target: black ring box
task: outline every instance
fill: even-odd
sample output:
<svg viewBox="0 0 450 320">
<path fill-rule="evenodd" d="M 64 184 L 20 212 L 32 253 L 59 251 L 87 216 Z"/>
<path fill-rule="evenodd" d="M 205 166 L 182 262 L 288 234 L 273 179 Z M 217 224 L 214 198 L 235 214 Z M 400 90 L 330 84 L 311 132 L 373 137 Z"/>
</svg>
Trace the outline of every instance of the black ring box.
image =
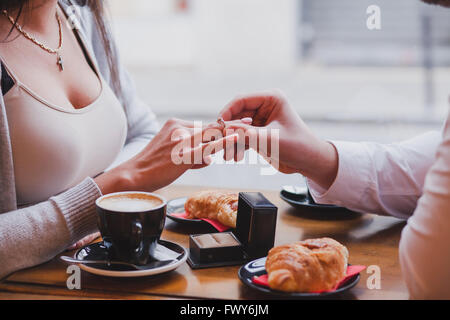
<svg viewBox="0 0 450 320">
<path fill-rule="evenodd" d="M 204 234 L 198 234 L 190 235 L 189 242 L 190 253 L 188 259 L 188 263 L 192 269 L 238 265 L 247 261 L 247 257 L 239 240 L 234 236 L 232 232 L 228 232 L 236 241 L 236 245 L 229 246 L 211 247 L 202 248 L 196 238 Z"/>
<path fill-rule="evenodd" d="M 277 215 L 277 207 L 268 200 L 259 192 L 240 192 L 239 195 L 237 215 L 236 228 L 230 232 L 237 242 L 237 245 L 233 246 L 207 247 L 203 249 L 196 240 L 197 234 L 191 235 L 189 240 L 190 254 L 187 261 L 192 269 L 203 268 L 237 265 L 241 265 L 251 260 L 266 256 L 269 250 L 273 247 L 275 238 Z"/>
</svg>

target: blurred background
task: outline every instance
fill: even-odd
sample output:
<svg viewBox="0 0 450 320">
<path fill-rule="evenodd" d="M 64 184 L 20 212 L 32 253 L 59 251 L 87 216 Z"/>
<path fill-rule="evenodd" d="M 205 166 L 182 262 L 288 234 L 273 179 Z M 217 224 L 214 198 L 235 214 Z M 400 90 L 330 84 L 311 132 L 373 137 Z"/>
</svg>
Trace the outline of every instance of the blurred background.
<svg viewBox="0 0 450 320">
<path fill-rule="evenodd" d="M 400 141 L 430 130 L 439 130 L 447 114 L 450 88 L 450 9 L 426 5 L 417 0 L 149 0 L 110 0 L 113 30 L 124 62 L 135 82 L 141 97 L 157 115 L 162 123 L 170 117 L 207 121 L 214 121 L 225 104 L 238 94 L 262 91 L 274 88 L 281 89 L 302 117 L 320 137 L 332 140 L 373 141 L 386 143 Z M 270 189 L 277 189 L 286 184 L 303 184 L 303 179 L 297 175 L 260 176 L 260 166 L 250 165 L 244 160 L 241 164 L 214 165 L 205 169 L 185 174 L 175 183 Z M 381 29 L 369 30 L 366 23 L 370 16 L 366 10 L 371 4 L 380 7 Z"/>
</svg>

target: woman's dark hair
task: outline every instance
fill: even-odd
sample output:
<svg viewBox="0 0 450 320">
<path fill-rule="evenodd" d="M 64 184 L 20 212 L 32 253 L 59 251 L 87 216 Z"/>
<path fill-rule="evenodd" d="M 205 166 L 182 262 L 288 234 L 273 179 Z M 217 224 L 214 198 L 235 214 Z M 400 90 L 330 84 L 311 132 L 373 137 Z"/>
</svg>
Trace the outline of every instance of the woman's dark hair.
<svg viewBox="0 0 450 320">
<path fill-rule="evenodd" d="M 85 5 L 89 7 L 93 14 L 104 46 L 107 60 L 111 75 L 111 83 L 116 94 L 121 94 L 118 70 L 114 62 L 114 57 L 115 53 L 110 38 L 107 24 L 105 20 L 105 15 L 104 0 L 72 0 L 72 2 L 81 5 Z M 11 11 L 16 10 L 15 21 L 25 12 L 31 12 L 31 5 L 29 0 L 0 0 L 0 12 L 4 10 Z M 15 27 L 12 26 L 9 35 Z"/>
</svg>

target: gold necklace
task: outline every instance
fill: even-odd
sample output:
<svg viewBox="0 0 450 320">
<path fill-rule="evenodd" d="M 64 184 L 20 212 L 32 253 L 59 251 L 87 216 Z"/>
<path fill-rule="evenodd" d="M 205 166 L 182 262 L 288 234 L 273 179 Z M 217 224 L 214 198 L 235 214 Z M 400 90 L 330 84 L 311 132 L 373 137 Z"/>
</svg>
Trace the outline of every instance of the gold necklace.
<svg viewBox="0 0 450 320">
<path fill-rule="evenodd" d="M 47 52 L 52 54 L 56 54 L 57 58 L 57 64 L 60 68 L 60 72 L 64 70 L 63 64 L 63 60 L 60 52 L 63 44 L 63 35 L 61 21 L 59 17 L 58 13 L 56 13 L 56 18 L 58 23 L 59 29 L 59 45 L 57 49 L 50 48 L 43 43 L 39 41 L 33 36 L 26 32 L 8 13 L 7 10 L 2 10 L 3 13 L 8 19 L 15 28 L 27 39 L 31 41 Z"/>
</svg>

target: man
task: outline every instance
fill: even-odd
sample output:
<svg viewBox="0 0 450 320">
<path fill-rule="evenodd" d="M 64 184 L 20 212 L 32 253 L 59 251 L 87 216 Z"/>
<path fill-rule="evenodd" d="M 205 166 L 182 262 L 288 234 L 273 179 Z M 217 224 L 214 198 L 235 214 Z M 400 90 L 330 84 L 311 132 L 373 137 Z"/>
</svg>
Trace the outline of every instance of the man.
<svg viewBox="0 0 450 320">
<path fill-rule="evenodd" d="M 269 151 L 259 150 L 279 171 L 286 173 L 300 173 L 306 177 L 312 195 L 316 202 L 344 206 L 357 211 L 391 215 L 401 218 L 409 218 L 407 226 L 403 230 L 400 245 L 400 260 L 404 278 L 408 286 L 411 298 L 450 299 L 450 115 L 447 119 L 443 133 L 430 132 L 401 143 L 385 145 L 376 143 L 359 143 L 340 141 L 324 141 L 315 136 L 281 94 L 276 92 L 269 94 L 261 94 L 237 98 L 224 108 L 220 115 L 226 122 L 226 130 L 244 130 L 245 136 L 261 138 L 259 128 L 279 130 L 279 153 L 274 157 Z M 450 7 L 450 0 L 424 0 L 424 2 Z M 252 118 L 251 124 L 239 120 L 244 118 Z M 242 154 L 234 155 L 235 160 L 240 160 Z"/>
</svg>

